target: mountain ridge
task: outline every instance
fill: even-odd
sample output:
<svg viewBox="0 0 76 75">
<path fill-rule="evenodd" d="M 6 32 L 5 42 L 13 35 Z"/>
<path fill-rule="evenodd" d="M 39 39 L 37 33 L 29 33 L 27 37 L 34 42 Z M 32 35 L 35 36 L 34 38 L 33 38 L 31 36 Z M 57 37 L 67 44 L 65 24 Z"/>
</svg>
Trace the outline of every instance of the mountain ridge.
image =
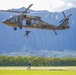
<svg viewBox="0 0 76 75">
<path fill-rule="evenodd" d="M 0 38 L 0 54 L 12 55 L 13 53 L 13 56 L 15 52 L 17 56 L 19 52 L 22 52 L 23 54 L 22 50 L 26 52 L 23 52 L 26 54 L 24 55 L 29 55 L 29 54 L 28 50 L 32 52 L 32 50 L 34 51 L 33 55 L 40 56 L 40 52 L 41 52 L 41 56 L 51 56 L 50 54 L 52 53 L 53 53 L 52 55 L 52 57 L 55 56 L 53 57 L 59 57 L 59 54 L 58 54 L 54 52 L 57 51 L 62 53 L 60 54 L 66 53 L 66 52 L 63 51 L 67 50 L 68 51 L 66 55 L 66 57 L 68 53 L 68 55 L 70 58 L 73 54 L 75 50 L 76 52 L 76 45 L 75 47 L 76 41 L 76 33 L 75 35 L 76 29 L 76 16 L 75 18 L 76 14 L 75 15 L 76 11 L 76 8 L 70 8 L 72 9 L 65 10 L 65 14 L 67 15 L 72 14 L 72 16 L 71 16 L 69 21 L 70 27 L 70 29 L 61 31 L 57 30 L 56 33 L 57 31 L 58 35 L 55 35 L 53 31 L 49 30 L 33 29 L 25 29 L 23 28 L 22 30 L 18 29 L 17 31 L 14 31 L 13 28 L 3 24 L 2 21 L 3 20 L 9 18 L 11 15 L 11 13 L 8 13 L 0 12 L 0 31 L 1 29 Z M 37 14 L 38 13 L 34 14 L 30 14 L 36 16 L 41 16 L 43 21 L 57 25 L 61 25 L 59 23 L 59 21 L 65 17 L 63 16 L 62 12 L 50 12 L 46 11 L 49 13 L 45 14 L 47 13 Z M 29 35 L 28 39 L 25 37 L 23 37 L 25 33 L 26 30 L 30 30 L 32 31 Z M 46 49 L 48 53 L 45 53 L 43 53 L 46 51 Z M 76 57 L 76 55 L 75 53 L 73 57 Z M 23 10 L 22 8 L 18 10 Z M 13 12 L 12 15 L 14 15 Z M 72 53 L 72 54 L 69 53 L 73 52 Z M 32 9 L 31 11 L 33 11 Z M 43 12 L 45 12 L 44 10 Z M 49 53 L 50 53 L 49 55 L 48 52 Z M 20 53 L 19 55 L 21 55 Z M 60 57 L 62 57 L 61 55 Z M 63 55 L 64 56 L 65 54 Z M 56 54 L 56 56 L 55 55 Z"/>
</svg>

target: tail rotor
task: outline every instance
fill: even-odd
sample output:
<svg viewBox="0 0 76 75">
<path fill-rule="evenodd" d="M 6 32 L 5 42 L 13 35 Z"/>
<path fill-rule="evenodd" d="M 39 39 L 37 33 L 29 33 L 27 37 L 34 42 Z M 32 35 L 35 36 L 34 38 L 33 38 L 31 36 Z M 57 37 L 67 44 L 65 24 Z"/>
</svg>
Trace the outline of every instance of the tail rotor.
<svg viewBox="0 0 76 75">
<path fill-rule="evenodd" d="M 60 23 L 62 22 L 62 23 L 69 20 L 69 17 L 73 15 L 71 14 L 67 16 L 66 16 L 64 12 L 63 13 L 64 19 L 61 20 Z M 69 25 L 69 22 L 68 23 Z"/>
</svg>

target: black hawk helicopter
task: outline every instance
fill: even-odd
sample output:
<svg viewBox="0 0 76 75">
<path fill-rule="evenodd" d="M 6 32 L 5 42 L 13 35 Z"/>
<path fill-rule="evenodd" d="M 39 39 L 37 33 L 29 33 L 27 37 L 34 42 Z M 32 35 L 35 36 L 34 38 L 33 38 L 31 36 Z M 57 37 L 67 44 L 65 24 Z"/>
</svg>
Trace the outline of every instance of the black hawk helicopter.
<svg viewBox="0 0 76 75">
<path fill-rule="evenodd" d="M 62 23 L 58 26 L 55 26 L 57 25 L 47 23 L 42 20 L 41 17 L 37 16 L 33 16 L 25 14 L 27 13 L 31 13 L 26 11 L 30 10 L 28 9 L 34 4 L 30 4 L 26 9 L 26 10 L 21 12 L 21 11 L 7 10 L 0 10 L 2 12 L 9 12 L 20 13 L 17 15 L 15 15 L 8 19 L 4 20 L 3 19 L 3 23 L 9 26 L 11 26 L 15 29 L 13 30 L 17 30 L 17 27 L 21 28 L 19 29 L 26 28 L 33 28 L 44 29 L 53 30 L 55 34 L 57 34 L 55 30 L 64 30 L 70 28 L 68 25 L 69 25 L 69 24 L 68 20 L 69 22 L 69 17 L 73 14 L 71 14 L 67 16 L 66 16 L 64 12 L 63 11 L 64 19 L 59 22 Z M 26 31 L 26 35 L 28 35 L 30 32 L 31 31 Z M 25 21 L 25 23 L 24 25 L 22 21 Z"/>
</svg>

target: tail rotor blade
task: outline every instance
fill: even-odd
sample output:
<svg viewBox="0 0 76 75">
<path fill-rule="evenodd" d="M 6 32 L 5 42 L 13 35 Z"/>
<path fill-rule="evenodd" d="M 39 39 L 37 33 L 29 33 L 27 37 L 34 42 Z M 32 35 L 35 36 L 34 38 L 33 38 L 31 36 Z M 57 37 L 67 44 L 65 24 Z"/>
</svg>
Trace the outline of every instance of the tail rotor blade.
<svg viewBox="0 0 76 75">
<path fill-rule="evenodd" d="M 66 19 L 64 19 L 60 21 L 60 23 L 65 20 Z"/>
<path fill-rule="evenodd" d="M 64 12 L 63 13 L 63 14 L 65 18 L 60 21 L 61 24 L 60 25 L 59 27 L 63 25 L 64 21 L 66 25 L 67 23 L 69 26 L 69 21 L 68 23 L 69 17 L 73 14 L 71 14 L 67 16 L 66 16 Z M 61 23 L 61 22 L 62 22 L 63 23 Z"/>
<path fill-rule="evenodd" d="M 72 15 L 71 13 L 68 17 L 72 16 Z"/>
<path fill-rule="evenodd" d="M 64 12 L 63 13 L 63 14 L 66 19 L 66 16 Z"/>
</svg>

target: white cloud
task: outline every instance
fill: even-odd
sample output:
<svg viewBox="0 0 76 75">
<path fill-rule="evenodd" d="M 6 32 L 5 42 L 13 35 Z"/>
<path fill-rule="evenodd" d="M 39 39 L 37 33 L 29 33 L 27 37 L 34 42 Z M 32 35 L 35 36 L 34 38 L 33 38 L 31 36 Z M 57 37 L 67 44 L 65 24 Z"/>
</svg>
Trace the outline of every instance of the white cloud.
<svg viewBox="0 0 76 75">
<path fill-rule="evenodd" d="M 71 3 L 67 3 L 67 7 L 68 6 L 72 7 L 74 5 Z"/>
<path fill-rule="evenodd" d="M 66 4 L 62 1 L 58 0 L 54 1 L 56 2 L 53 2 L 51 7 L 53 8 L 57 8 L 62 6 Z"/>
<path fill-rule="evenodd" d="M 33 3 L 34 4 L 31 8 L 31 9 L 36 10 L 43 10 L 56 11 L 60 11 L 60 10 L 72 7 L 76 7 L 76 0 L 43 0 L 45 1 L 41 0 L 10 0 L 4 1 L 6 0 L 0 0 L 0 9 L 10 9 L 15 8 L 28 7 L 29 4 Z"/>
<path fill-rule="evenodd" d="M 63 11 L 70 8 L 75 7 L 76 7 L 76 0 L 56 0 L 55 2 L 51 4 L 50 9 L 50 11 L 56 12 L 54 11 L 58 12 L 56 11 L 60 12 L 58 11 Z"/>
</svg>

